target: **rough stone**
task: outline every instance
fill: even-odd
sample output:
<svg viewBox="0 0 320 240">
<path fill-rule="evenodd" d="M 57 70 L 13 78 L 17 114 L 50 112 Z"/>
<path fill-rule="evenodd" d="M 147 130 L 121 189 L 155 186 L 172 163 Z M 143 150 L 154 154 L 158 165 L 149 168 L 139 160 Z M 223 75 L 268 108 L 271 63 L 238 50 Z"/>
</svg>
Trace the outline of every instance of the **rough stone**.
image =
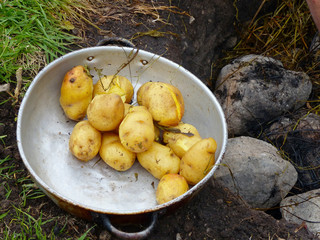
<svg viewBox="0 0 320 240">
<path fill-rule="evenodd" d="M 258 55 L 246 55 L 235 60 L 231 63 L 222 68 L 217 80 L 215 94 L 220 102 L 225 113 L 228 125 L 228 131 L 230 136 L 247 135 L 251 132 L 260 129 L 261 124 L 265 123 L 290 111 L 298 109 L 304 105 L 310 94 L 312 89 L 311 81 L 306 73 L 287 70 L 284 68 L 281 62 L 272 58 Z"/>
<path fill-rule="evenodd" d="M 263 139 L 271 141 L 273 145 L 282 150 L 294 164 L 295 167 L 298 173 L 298 180 L 293 192 L 298 193 L 306 192 L 310 190 L 320 188 L 320 170 L 318 166 L 320 166 L 320 116 L 312 113 L 307 113 L 304 111 L 300 111 L 291 116 L 287 116 L 281 117 L 268 128 L 265 131 L 263 135 Z"/>
<path fill-rule="evenodd" d="M 284 219 L 291 223 L 302 225 L 302 224 L 306 224 L 308 230 L 312 232 L 312 233 L 320 238 L 320 188 L 315 190 L 309 191 L 304 193 L 288 197 L 282 200 L 280 204 L 281 210 L 282 215 Z"/>
<path fill-rule="evenodd" d="M 281 158 L 277 151 L 277 149 L 267 142 L 253 138 L 244 136 L 229 139 L 225 154 L 220 166 L 219 166 L 214 175 L 214 179 L 223 186 L 229 188 L 233 193 L 237 194 L 253 208 L 257 208 L 264 209 L 272 207 L 278 204 L 289 192 L 296 182 L 297 178 L 297 172 L 291 163 Z"/>
</svg>

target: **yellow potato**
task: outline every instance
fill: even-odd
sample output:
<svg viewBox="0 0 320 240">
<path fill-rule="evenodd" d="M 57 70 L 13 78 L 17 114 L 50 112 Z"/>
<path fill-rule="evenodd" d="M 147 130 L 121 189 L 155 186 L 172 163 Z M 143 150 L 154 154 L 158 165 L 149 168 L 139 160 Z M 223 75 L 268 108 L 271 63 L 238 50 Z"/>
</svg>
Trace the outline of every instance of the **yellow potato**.
<svg viewBox="0 0 320 240">
<path fill-rule="evenodd" d="M 178 174 L 165 174 L 161 179 L 157 187 L 156 194 L 156 200 L 158 204 L 162 204 L 170 201 L 178 197 L 183 194 L 189 190 L 189 186 L 187 182 L 184 177 Z"/>
<path fill-rule="evenodd" d="M 163 142 L 167 144 L 174 152 L 178 157 L 182 158 L 184 155 L 194 144 L 202 139 L 196 128 L 192 125 L 187 123 L 180 122 L 177 126 L 169 128 L 166 128 L 163 134 Z"/>
<path fill-rule="evenodd" d="M 137 153 L 145 151 L 152 146 L 154 139 L 155 135 L 153 122 L 151 114 L 148 111 L 144 106 L 132 106 L 127 114 L 122 121 L 119 127 L 119 136 L 122 144 L 130 151 Z"/>
<path fill-rule="evenodd" d="M 98 80 L 94 87 L 93 95 L 103 94 L 108 93 L 115 93 L 119 95 L 122 98 L 123 102 L 130 103 L 132 99 L 134 92 L 133 86 L 132 85 L 130 81 L 126 78 L 122 76 L 116 75 L 111 75 L 107 76 L 104 76 Z"/>
<path fill-rule="evenodd" d="M 77 123 L 74 128 L 71 134 L 69 141 L 69 148 L 71 152 L 74 156 L 80 160 L 84 161 L 88 161 L 92 159 L 98 154 L 101 144 L 101 133 L 92 126 L 91 125 L 88 120 L 84 120 Z"/>
<path fill-rule="evenodd" d="M 105 132 L 102 136 L 102 142 L 101 147 L 99 152 L 102 159 L 111 167 L 116 170 L 121 171 L 125 171 L 132 167 L 134 163 L 136 158 L 136 154 L 126 149 L 121 143 L 118 135 L 114 133 L 110 132 Z"/>
<path fill-rule="evenodd" d="M 66 73 L 63 80 L 61 87 L 60 104 L 65 113 L 67 117 L 73 120 L 78 121 L 82 120 L 85 117 L 87 108 L 92 99 L 93 89 L 93 82 L 92 78 L 87 70 L 82 66 L 76 66 Z"/>
<path fill-rule="evenodd" d="M 124 116 L 124 111 L 125 109 L 124 104 L 119 95 L 114 93 L 109 94 L 96 95 L 91 102 L 88 107 L 87 112 L 87 116 L 90 123 L 95 128 L 100 131 L 110 131 L 114 130 L 118 127 L 122 120 Z"/>
<path fill-rule="evenodd" d="M 180 158 L 176 156 L 172 150 L 168 147 L 156 142 L 153 142 L 152 146 L 146 151 L 141 153 L 137 153 L 137 158 L 142 167 L 152 174 L 155 178 L 160 179 L 166 174 L 171 173 L 177 173 L 179 172 L 180 162 Z"/>
<path fill-rule="evenodd" d="M 176 126 L 181 120 L 184 114 L 184 101 L 181 93 L 179 89 L 170 84 L 161 82 L 147 82 L 140 87 L 137 93 L 137 101 L 139 105 L 146 106 L 152 115 L 153 119 L 160 125 L 165 126 Z"/>
<path fill-rule="evenodd" d="M 190 185 L 195 185 L 204 178 L 214 165 L 215 161 L 215 154 L 217 146 L 216 141 L 212 138 L 205 138 L 194 144 L 185 154 L 181 159 L 180 170 L 180 175 L 184 176 L 187 181 Z"/>
</svg>

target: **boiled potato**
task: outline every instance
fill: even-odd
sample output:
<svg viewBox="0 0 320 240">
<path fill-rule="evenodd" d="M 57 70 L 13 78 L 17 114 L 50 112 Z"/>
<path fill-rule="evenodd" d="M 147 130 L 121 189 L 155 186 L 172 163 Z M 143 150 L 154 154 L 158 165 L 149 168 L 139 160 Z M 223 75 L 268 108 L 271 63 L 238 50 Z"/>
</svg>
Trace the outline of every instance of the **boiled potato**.
<svg viewBox="0 0 320 240">
<path fill-rule="evenodd" d="M 183 194 L 189 190 L 189 186 L 187 182 L 184 177 L 178 174 L 165 174 L 160 180 L 157 187 L 156 194 L 156 200 L 158 204 L 162 204 L 170 201 L 178 197 Z"/>
<path fill-rule="evenodd" d="M 153 121 L 152 117 L 148 110 L 143 106 L 132 106 L 127 114 L 122 121 L 119 127 L 119 135 L 121 142 L 124 146 L 126 148 L 130 151 L 137 153 L 145 151 L 151 147 L 154 140 L 155 135 Z"/>
<path fill-rule="evenodd" d="M 171 173 L 177 173 L 179 172 L 180 162 L 180 158 L 176 156 L 172 150 L 168 147 L 161 144 L 157 142 L 153 142 L 152 146 L 146 151 L 139 153 L 137 153 L 137 158 L 142 167 L 152 174 L 155 178 L 160 179 L 166 174 Z"/>
<path fill-rule="evenodd" d="M 147 82 L 140 87 L 137 93 L 137 101 L 139 105 L 145 106 L 149 110 L 152 115 L 153 119 L 160 125 L 165 126 L 176 126 L 181 120 L 184 114 L 184 101 L 181 93 L 179 89 L 170 84 L 161 82 Z"/>
<path fill-rule="evenodd" d="M 108 76 L 104 76 L 98 80 L 94 87 L 93 95 L 96 96 L 97 94 L 114 93 L 118 94 L 121 98 L 122 98 L 123 102 L 130 103 L 132 99 L 134 92 L 133 86 L 132 85 L 130 81 L 126 78 L 122 76 L 116 75 L 110 75 Z"/>
<path fill-rule="evenodd" d="M 87 108 L 90 103 L 92 99 L 93 89 L 93 82 L 92 78 L 87 70 L 82 66 L 76 66 L 66 73 L 63 80 L 61 87 L 60 104 L 63 110 L 67 117 L 73 120 L 79 121 L 85 118 Z"/>
<path fill-rule="evenodd" d="M 214 165 L 215 161 L 215 154 L 217 146 L 216 141 L 212 138 L 206 138 L 199 141 L 192 146 L 185 154 L 181 159 L 180 170 L 180 175 L 184 176 L 187 181 L 190 185 L 195 185 L 204 178 Z"/>
<path fill-rule="evenodd" d="M 174 152 L 178 157 L 182 158 L 184 155 L 194 144 L 202 139 L 196 128 L 192 125 L 187 123 L 180 122 L 177 126 L 169 128 L 166 128 L 163 134 L 163 142 L 167 144 Z"/>
<path fill-rule="evenodd" d="M 117 134 L 110 132 L 105 132 L 102 136 L 102 142 L 101 147 L 99 151 L 99 153 L 104 162 L 114 169 L 120 171 L 125 171 L 132 167 L 134 163 L 136 158 L 136 154 L 128 150 L 121 144 L 119 136 Z"/>
<path fill-rule="evenodd" d="M 98 154 L 101 144 L 101 133 L 92 126 L 87 120 L 83 120 L 83 121 L 78 122 L 75 126 L 71 134 L 69 141 L 69 148 L 71 152 L 74 156 L 80 160 L 84 161 L 88 161 L 92 159 Z"/>
<path fill-rule="evenodd" d="M 118 127 L 122 120 L 124 116 L 124 112 L 125 108 L 120 96 L 114 93 L 109 94 L 96 95 L 91 102 L 88 107 L 87 112 L 87 116 L 90 123 L 95 128 L 100 131 L 110 131 L 114 130 Z"/>
</svg>

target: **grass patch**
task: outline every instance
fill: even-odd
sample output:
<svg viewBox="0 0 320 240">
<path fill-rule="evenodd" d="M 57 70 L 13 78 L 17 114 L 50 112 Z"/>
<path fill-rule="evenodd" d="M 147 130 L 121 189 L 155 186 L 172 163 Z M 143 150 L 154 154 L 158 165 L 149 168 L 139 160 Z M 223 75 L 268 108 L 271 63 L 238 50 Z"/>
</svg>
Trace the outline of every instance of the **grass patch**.
<svg viewBox="0 0 320 240">
<path fill-rule="evenodd" d="M 70 45 L 76 42 L 77 37 L 65 31 L 74 29 L 72 22 L 91 22 L 86 19 L 85 9 L 90 9 L 89 1 L 81 0 L 10 0 L 2 0 L 0 4 L 0 84 L 11 83 L 16 83 L 15 74 L 21 66 L 23 70 L 23 90 L 25 91 L 32 79 L 45 65 L 70 50 Z M 82 10 L 82 14 L 78 13 Z"/>
</svg>

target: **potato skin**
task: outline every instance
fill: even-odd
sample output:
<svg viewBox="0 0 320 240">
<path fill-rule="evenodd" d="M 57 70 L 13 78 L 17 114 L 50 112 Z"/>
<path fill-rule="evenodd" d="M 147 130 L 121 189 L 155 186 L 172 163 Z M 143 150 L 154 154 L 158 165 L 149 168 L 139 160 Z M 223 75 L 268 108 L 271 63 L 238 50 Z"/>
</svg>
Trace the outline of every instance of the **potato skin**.
<svg viewBox="0 0 320 240">
<path fill-rule="evenodd" d="M 133 87 L 130 81 L 125 77 L 117 75 L 107 75 L 109 76 L 104 76 L 98 80 L 96 84 L 94 85 L 93 96 L 95 96 L 99 94 L 114 93 L 118 94 L 122 99 L 124 103 L 130 103 L 132 99 L 134 92 L 134 91 Z"/>
<path fill-rule="evenodd" d="M 165 174 L 160 180 L 157 187 L 156 194 L 156 200 L 158 204 L 162 204 L 170 201 L 178 197 L 183 194 L 189 190 L 189 186 L 187 182 L 184 177 L 178 174 Z"/>
<path fill-rule="evenodd" d="M 178 157 L 182 158 L 184 155 L 194 144 L 202 139 L 199 133 L 196 128 L 192 125 L 187 123 L 180 122 L 177 126 L 169 128 L 166 128 L 166 131 L 164 131 L 163 136 L 163 142 L 167 144 L 174 152 Z"/>
<path fill-rule="evenodd" d="M 78 122 L 75 126 L 71 134 L 69 141 L 69 148 L 72 154 L 78 159 L 82 161 L 88 161 L 92 159 L 98 154 L 101 144 L 101 133 L 92 126 L 87 120 L 83 120 L 83 121 Z"/>
<path fill-rule="evenodd" d="M 128 150 L 121 144 L 119 136 L 115 133 L 109 132 L 105 132 L 102 136 L 102 143 L 100 148 L 99 153 L 104 162 L 108 164 L 109 166 L 118 171 L 125 171 L 131 168 L 134 163 L 136 158 L 136 154 Z"/>
<path fill-rule="evenodd" d="M 85 117 L 87 108 L 92 99 L 93 89 L 93 82 L 92 78 L 84 67 L 79 65 L 73 68 L 65 74 L 61 87 L 61 93 L 59 101 L 62 108 L 68 118 L 76 121 L 80 121 Z"/>
<path fill-rule="evenodd" d="M 157 142 L 153 142 L 152 146 L 146 151 L 141 153 L 137 153 L 137 158 L 142 167 L 152 174 L 155 178 L 160 179 L 166 174 L 171 173 L 177 173 L 179 172 L 180 162 L 180 158 L 176 156 L 172 150 L 168 147 L 161 144 Z"/>
<path fill-rule="evenodd" d="M 181 159 L 180 168 L 180 175 L 184 176 L 187 181 L 190 185 L 195 185 L 204 178 L 214 165 L 215 161 L 215 153 L 217 146 L 216 141 L 212 138 L 205 138 L 194 144 L 185 154 Z"/>
<path fill-rule="evenodd" d="M 184 114 L 184 102 L 183 97 L 179 89 L 172 85 L 167 83 L 159 82 L 147 82 L 140 87 L 137 93 L 137 101 L 139 105 L 146 106 L 152 115 L 153 119 L 160 125 L 165 126 L 176 126 L 181 120 Z"/>
<path fill-rule="evenodd" d="M 151 147 L 155 137 L 153 121 L 152 117 L 148 110 L 143 106 L 132 106 L 122 121 L 119 127 L 119 135 L 121 143 L 130 151 L 137 153 L 145 151 Z"/>
<path fill-rule="evenodd" d="M 120 96 L 114 93 L 109 94 L 96 95 L 89 105 L 87 111 L 87 116 L 90 123 L 95 128 L 100 131 L 110 131 L 114 130 L 118 127 L 122 120 L 124 116 L 124 112 L 125 108 Z"/>
</svg>

